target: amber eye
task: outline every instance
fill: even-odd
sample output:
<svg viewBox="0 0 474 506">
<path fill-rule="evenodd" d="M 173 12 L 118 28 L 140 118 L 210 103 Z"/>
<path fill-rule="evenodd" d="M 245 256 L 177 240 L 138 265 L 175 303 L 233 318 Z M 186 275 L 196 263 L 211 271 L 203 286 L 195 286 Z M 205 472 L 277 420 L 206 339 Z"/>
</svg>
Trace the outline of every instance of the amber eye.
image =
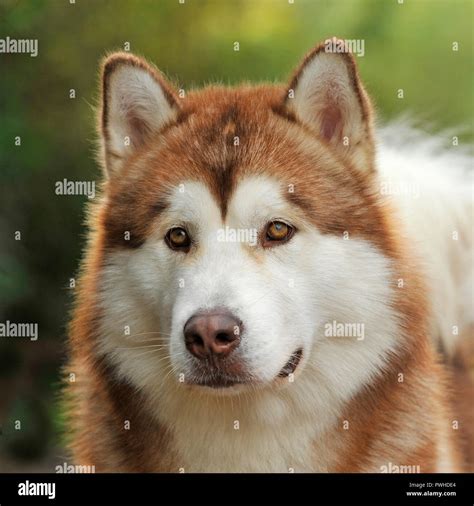
<svg viewBox="0 0 474 506">
<path fill-rule="evenodd" d="M 265 230 L 264 246 L 271 246 L 279 243 L 283 243 L 288 241 L 292 237 L 294 233 L 294 228 L 287 224 L 281 221 L 273 221 L 268 223 Z"/>
<path fill-rule="evenodd" d="M 187 232 L 184 228 L 176 227 L 169 230 L 165 236 L 165 240 L 167 244 L 171 249 L 176 250 L 188 251 L 191 243 L 190 238 Z"/>
</svg>

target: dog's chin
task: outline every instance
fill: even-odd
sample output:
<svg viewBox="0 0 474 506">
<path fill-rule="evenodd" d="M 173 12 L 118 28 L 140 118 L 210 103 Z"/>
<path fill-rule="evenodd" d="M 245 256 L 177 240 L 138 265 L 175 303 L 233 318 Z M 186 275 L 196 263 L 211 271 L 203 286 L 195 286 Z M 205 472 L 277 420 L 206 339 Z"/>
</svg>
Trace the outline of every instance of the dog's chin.
<svg viewBox="0 0 474 506">
<path fill-rule="evenodd" d="M 294 379 L 296 371 L 300 369 L 303 356 L 303 349 L 299 348 L 293 353 L 277 375 L 270 380 L 260 380 L 255 375 L 235 376 L 229 376 L 225 374 L 213 372 L 202 374 L 195 377 L 191 376 L 189 380 L 184 383 L 186 387 L 199 390 L 214 395 L 230 395 L 239 394 L 247 390 L 254 390 L 270 386 L 281 385 Z"/>
</svg>

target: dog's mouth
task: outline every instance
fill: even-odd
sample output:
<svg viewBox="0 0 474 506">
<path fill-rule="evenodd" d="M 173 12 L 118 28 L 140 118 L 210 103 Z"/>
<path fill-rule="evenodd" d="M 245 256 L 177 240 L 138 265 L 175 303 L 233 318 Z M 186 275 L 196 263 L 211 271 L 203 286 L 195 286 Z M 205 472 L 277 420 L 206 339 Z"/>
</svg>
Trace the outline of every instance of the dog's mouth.
<svg viewBox="0 0 474 506">
<path fill-rule="evenodd" d="M 302 358 L 303 354 L 303 350 L 300 348 L 294 352 L 288 361 L 285 365 L 281 370 L 278 375 L 279 378 L 287 378 L 290 374 L 294 373 L 300 362 Z"/>
<path fill-rule="evenodd" d="M 199 364 L 187 384 L 202 387 L 207 387 L 213 389 L 228 389 L 235 386 L 248 384 L 252 382 L 252 378 L 246 369 L 243 363 L 237 360 L 231 361 L 225 359 L 221 362 L 217 361 L 209 361 L 204 364 Z"/>
<path fill-rule="evenodd" d="M 205 374 L 198 379 L 194 379 L 187 383 L 190 385 L 210 388 L 215 390 L 222 389 L 227 389 L 241 385 L 247 385 L 252 383 L 252 379 L 250 377 L 242 376 L 229 376 L 220 371 L 214 371 L 212 375 Z M 303 356 L 303 349 L 301 347 L 293 353 L 288 361 L 280 371 L 277 377 L 280 378 L 286 378 L 295 372 L 300 363 Z"/>
</svg>

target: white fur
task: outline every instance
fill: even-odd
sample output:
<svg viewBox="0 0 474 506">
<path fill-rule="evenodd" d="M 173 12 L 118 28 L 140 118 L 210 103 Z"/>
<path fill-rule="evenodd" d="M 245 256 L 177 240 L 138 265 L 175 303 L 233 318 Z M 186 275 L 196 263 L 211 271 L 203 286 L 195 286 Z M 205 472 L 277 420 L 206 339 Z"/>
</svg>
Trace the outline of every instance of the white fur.
<svg viewBox="0 0 474 506">
<path fill-rule="evenodd" d="M 325 430 L 337 423 L 341 407 L 383 369 L 387 353 L 396 349 L 397 322 L 389 303 L 393 296 L 390 262 L 369 243 L 321 234 L 302 219 L 294 224 L 300 230 L 287 245 L 259 252 L 258 260 L 245 244 L 216 242 L 216 232 L 223 225 L 217 205 L 205 185 L 186 181 L 184 194 L 176 191 L 171 199 L 172 208 L 161 221 L 153 237 L 141 249 L 112 254 L 103 275 L 103 351 L 113 359 L 124 376 L 145 392 L 157 418 L 173 429 L 182 467 L 190 471 L 297 471 L 327 470 L 333 442 L 323 438 Z M 239 352 L 259 387 L 234 387 L 219 396 L 178 382 L 179 373 L 193 377 L 193 359 L 184 347 L 183 324 L 199 309 L 225 305 L 244 322 L 244 331 Z M 281 196 L 278 181 L 260 177 L 245 180 L 239 186 L 229 205 L 227 224 L 233 227 L 263 227 L 267 221 L 278 218 L 288 220 L 295 213 Z M 184 221 L 198 243 L 197 249 L 187 255 L 169 250 L 162 240 L 167 228 Z M 365 339 L 361 341 L 353 337 L 326 337 L 323 330 L 324 323 L 333 321 L 365 324 Z M 304 357 L 293 382 L 274 379 L 295 350 L 303 347 Z M 137 347 L 151 344 L 140 339 L 154 337 L 157 330 L 163 348 L 155 352 Z M 130 325 L 133 337 L 124 336 L 123 328 Z M 240 425 L 238 430 L 233 429 L 236 419 Z"/>
<path fill-rule="evenodd" d="M 329 105 L 334 105 L 340 108 L 345 124 L 344 135 L 350 135 L 361 127 L 362 118 L 358 101 L 344 57 L 339 54 L 319 52 L 303 69 L 294 92 L 293 106 L 300 119 L 304 122 L 311 125 L 317 121 L 321 121 L 323 110 Z M 319 127 L 322 125 L 314 125 Z"/>
<path fill-rule="evenodd" d="M 226 222 L 222 221 L 219 207 L 204 183 L 184 181 L 184 193 L 176 189 L 170 200 L 171 208 L 160 219 L 151 237 L 141 248 L 109 254 L 101 280 L 103 315 L 101 348 L 118 367 L 121 374 L 146 395 L 151 413 L 171 430 L 179 466 L 186 471 L 282 472 L 331 470 L 340 442 L 337 437 L 326 437 L 326 431 L 342 425 L 341 410 L 352 397 L 382 372 L 388 354 L 397 351 L 398 323 L 390 303 L 394 295 L 392 267 L 389 260 L 367 241 L 320 234 L 281 197 L 279 181 L 265 177 L 252 177 L 240 182 L 229 204 Z M 379 156 L 384 168 L 379 178 L 412 178 L 430 188 L 417 199 L 398 198 L 394 200 L 405 218 L 407 230 L 433 278 L 433 304 L 446 312 L 437 312 L 437 326 L 445 335 L 452 321 L 463 322 L 466 314 L 464 293 L 454 287 L 471 275 L 467 261 L 468 252 L 449 242 L 451 230 L 455 226 L 470 245 L 469 231 L 463 217 L 470 204 L 462 188 L 465 176 L 445 173 L 453 162 L 459 166 L 456 156 L 432 154 L 431 150 L 383 146 Z M 179 374 L 192 379 L 194 358 L 184 348 L 183 325 L 197 310 L 224 305 L 244 322 L 241 346 L 237 350 L 257 383 L 253 387 L 235 386 L 217 395 L 204 387 L 191 387 L 179 382 Z M 224 226 L 261 229 L 271 219 L 284 219 L 299 229 L 290 243 L 267 250 L 253 250 L 249 244 L 217 242 L 217 230 Z M 162 240 L 169 228 L 184 224 L 197 243 L 188 254 L 171 251 Z M 333 321 L 365 324 L 365 339 L 324 336 L 324 323 Z M 301 346 L 305 354 L 293 381 L 274 379 L 293 352 Z M 420 433 L 416 427 L 408 440 L 382 438 L 379 445 L 416 445 Z M 439 470 L 451 466 L 449 450 L 441 440 Z M 373 449 L 370 470 L 378 472 L 382 463 Z M 453 269 L 445 275 L 446 265 L 458 266 L 459 272 Z M 417 170 L 425 176 L 413 176 Z"/>
<path fill-rule="evenodd" d="M 464 146 L 448 146 L 453 136 L 446 133 L 443 137 L 428 136 L 415 129 L 405 120 L 400 120 L 380 130 L 380 143 L 378 154 L 380 189 L 384 189 L 384 183 L 391 183 L 394 189 L 406 189 L 398 194 L 387 195 L 399 211 L 403 222 L 400 233 L 405 230 L 424 269 L 431 288 L 429 292 L 434 313 L 433 326 L 433 335 L 440 339 L 446 352 L 453 353 L 457 337 L 456 326 L 459 334 L 473 321 L 473 248 L 472 159 Z"/>
</svg>

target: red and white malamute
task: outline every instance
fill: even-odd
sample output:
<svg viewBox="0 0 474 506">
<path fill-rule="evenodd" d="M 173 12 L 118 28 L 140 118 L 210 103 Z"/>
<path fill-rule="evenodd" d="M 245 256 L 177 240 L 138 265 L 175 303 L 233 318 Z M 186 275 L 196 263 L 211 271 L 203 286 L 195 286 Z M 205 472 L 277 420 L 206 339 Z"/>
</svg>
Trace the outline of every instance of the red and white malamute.
<svg viewBox="0 0 474 506">
<path fill-rule="evenodd" d="M 103 62 L 100 128 L 105 178 L 102 194 L 90 212 L 90 235 L 70 332 L 71 359 L 66 371 L 74 380 L 68 386 L 73 458 L 80 465 L 94 465 L 97 471 L 194 472 L 454 472 L 468 469 L 467 418 L 454 397 L 462 390 L 446 363 L 454 361 L 461 335 L 469 335 L 472 316 L 472 239 L 468 155 L 455 145 L 439 149 L 434 141 L 402 122 L 375 131 L 373 110 L 350 53 L 329 50 L 342 43 L 317 45 L 304 59 L 287 85 L 212 86 L 192 91 L 175 90 L 155 68 L 129 53 L 112 54 Z M 465 375 L 464 398 L 472 394 Z"/>
</svg>

